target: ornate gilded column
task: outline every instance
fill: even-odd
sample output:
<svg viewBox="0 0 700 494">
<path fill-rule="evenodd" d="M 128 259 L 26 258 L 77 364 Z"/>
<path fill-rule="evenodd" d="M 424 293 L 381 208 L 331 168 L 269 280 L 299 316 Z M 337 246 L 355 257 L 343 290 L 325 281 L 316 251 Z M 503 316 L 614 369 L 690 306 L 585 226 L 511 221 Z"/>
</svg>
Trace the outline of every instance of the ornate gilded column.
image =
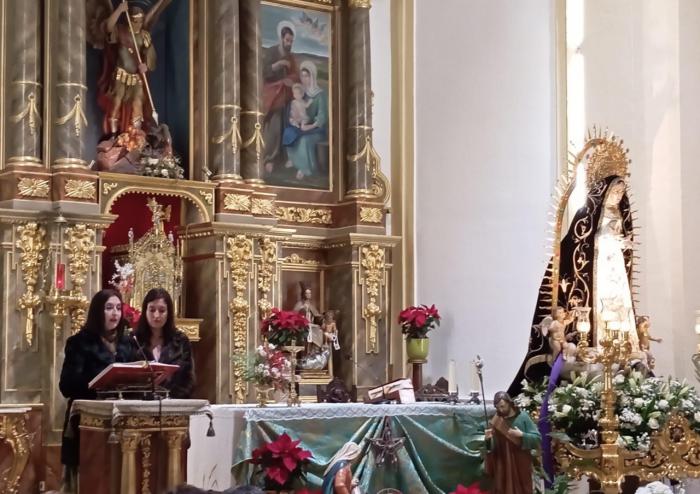
<svg viewBox="0 0 700 494">
<path fill-rule="evenodd" d="M 141 435 L 137 431 L 125 430 L 121 436 L 121 444 L 122 456 L 121 471 L 120 494 L 136 494 L 137 490 L 136 463 L 136 453 Z"/>
<path fill-rule="evenodd" d="M 182 448 L 183 440 L 187 432 L 183 430 L 175 430 L 164 433 L 168 448 L 167 477 L 167 489 L 174 489 L 183 482 L 182 461 Z"/>
<path fill-rule="evenodd" d="M 260 0 L 240 0 L 240 53 L 241 95 L 242 109 L 241 114 L 242 154 L 241 163 L 242 175 L 246 183 L 257 184 L 263 184 L 263 162 L 264 142 L 262 132 L 262 62 L 260 26 Z"/>
<path fill-rule="evenodd" d="M 53 114 L 53 129 L 52 144 L 54 168 L 86 167 L 85 154 L 84 130 L 88 123 L 85 114 L 86 83 L 85 36 L 86 21 L 84 0 L 62 0 L 57 4 L 58 18 L 54 42 L 55 48 L 53 65 L 56 76 L 54 91 L 55 108 Z"/>
<path fill-rule="evenodd" d="M 209 22 L 208 37 L 208 71 L 210 75 L 208 93 L 210 121 L 209 164 L 214 180 L 241 182 L 241 147 L 242 143 L 240 126 L 241 112 L 241 92 L 239 74 L 239 0 L 208 0 L 207 5 Z"/>
<path fill-rule="evenodd" d="M 370 35 L 369 13 L 371 0 L 349 0 L 348 6 L 346 30 L 347 35 L 346 42 L 345 62 L 347 115 L 345 176 L 345 192 L 347 197 L 371 197 L 375 195 L 372 191 L 373 176 L 380 163 L 372 144 L 372 109 Z"/>
<path fill-rule="evenodd" d="M 42 46 L 41 23 L 42 15 L 42 0 L 7 0 L 6 11 L 8 15 L 6 27 L 6 68 L 8 77 L 4 81 L 8 107 L 6 125 L 7 164 L 42 166 Z"/>
</svg>

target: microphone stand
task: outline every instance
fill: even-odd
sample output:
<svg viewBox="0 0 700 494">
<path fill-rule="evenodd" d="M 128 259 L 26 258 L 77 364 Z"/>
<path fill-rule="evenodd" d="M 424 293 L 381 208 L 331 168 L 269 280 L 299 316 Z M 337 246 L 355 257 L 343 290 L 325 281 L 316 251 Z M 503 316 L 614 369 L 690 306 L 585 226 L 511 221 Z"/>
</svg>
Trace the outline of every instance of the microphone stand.
<svg viewBox="0 0 700 494">
<path fill-rule="evenodd" d="M 145 352 L 139 342 L 136 336 L 132 334 L 132 337 L 137 346 L 139 352 L 144 359 L 150 372 L 151 390 L 152 392 L 151 399 L 156 399 L 155 384 L 155 373 Z M 159 405 L 158 408 L 158 415 L 157 417 L 159 429 L 159 437 L 162 437 L 163 430 L 162 429 L 162 397 L 159 392 L 157 397 Z M 159 479 L 159 473 L 157 468 L 156 470 L 156 485 L 158 485 Z M 159 455 L 158 449 L 155 455 Z"/>
<path fill-rule="evenodd" d="M 150 373 L 150 379 L 152 395 L 151 395 L 154 400 L 156 395 L 155 390 L 155 372 L 152 367 L 148 358 L 138 340 L 135 335 L 132 335 L 132 338 L 136 344 L 139 352 L 142 357 L 143 357 L 147 367 Z"/>
</svg>

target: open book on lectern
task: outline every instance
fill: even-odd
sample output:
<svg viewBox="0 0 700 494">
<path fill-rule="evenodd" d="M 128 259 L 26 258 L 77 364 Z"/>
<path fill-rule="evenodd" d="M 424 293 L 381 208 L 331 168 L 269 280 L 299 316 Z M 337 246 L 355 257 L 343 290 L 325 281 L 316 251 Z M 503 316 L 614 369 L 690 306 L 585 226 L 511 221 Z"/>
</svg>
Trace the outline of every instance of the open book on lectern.
<svg viewBox="0 0 700 494">
<path fill-rule="evenodd" d="M 104 390 L 111 390 L 131 386 L 145 386 L 151 384 L 151 378 L 154 377 L 154 385 L 158 385 L 173 375 L 179 369 L 179 365 L 165 364 L 151 361 L 150 366 L 144 361 L 121 363 L 119 362 L 111 364 L 96 376 L 89 384 L 89 389 Z"/>
</svg>

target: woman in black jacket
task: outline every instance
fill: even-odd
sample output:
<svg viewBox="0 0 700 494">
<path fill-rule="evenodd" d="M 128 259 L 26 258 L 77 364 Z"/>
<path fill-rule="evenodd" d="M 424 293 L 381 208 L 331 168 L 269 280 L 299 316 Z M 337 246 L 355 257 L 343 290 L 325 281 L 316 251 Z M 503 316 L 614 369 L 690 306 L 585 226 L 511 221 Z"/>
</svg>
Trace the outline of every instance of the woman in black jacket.
<svg viewBox="0 0 700 494">
<path fill-rule="evenodd" d="M 175 327 L 173 303 L 170 295 L 165 289 L 157 288 L 149 291 L 144 298 L 141 315 L 134 333 L 146 356 L 149 360 L 167 364 L 179 365 L 180 367 L 170 379 L 161 384 L 169 390 L 171 398 L 190 398 L 195 383 L 194 366 L 190 341 L 186 335 Z"/>
<path fill-rule="evenodd" d="M 111 364 L 115 362 L 129 362 L 137 359 L 125 330 L 127 324 L 123 317 L 121 296 L 116 290 L 105 289 L 94 295 L 90 304 L 85 324 L 78 333 L 67 338 L 64 353 L 64 360 L 59 383 L 59 388 L 64 397 L 68 398 L 61 452 L 62 463 L 65 467 L 64 478 L 64 489 L 68 492 L 73 488 L 79 462 L 79 420 L 77 416 L 70 417 L 70 410 L 74 399 L 96 399 L 96 392 L 88 387 L 90 381 Z"/>
</svg>

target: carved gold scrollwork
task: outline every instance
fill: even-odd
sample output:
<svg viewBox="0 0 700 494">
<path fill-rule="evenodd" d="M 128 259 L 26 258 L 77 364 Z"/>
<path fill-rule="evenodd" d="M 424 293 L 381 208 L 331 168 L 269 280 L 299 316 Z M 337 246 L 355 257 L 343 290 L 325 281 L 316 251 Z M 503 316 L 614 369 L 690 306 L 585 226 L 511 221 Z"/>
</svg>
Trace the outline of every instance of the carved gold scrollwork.
<svg viewBox="0 0 700 494">
<path fill-rule="evenodd" d="M 26 118 L 28 119 L 28 123 L 30 135 L 35 135 L 37 127 L 41 125 L 42 119 L 39 111 L 34 92 L 30 92 L 27 96 L 27 103 L 23 109 L 18 113 L 10 117 L 13 123 L 19 123 Z"/>
<path fill-rule="evenodd" d="M 235 114 L 230 118 L 231 126 L 224 134 L 211 138 L 214 144 L 220 144 L 230 139 L 231 149 L 234 155 L 238 153 L 241 146 L 242 137 L 241 139 L 239 119 L 238 114 Z M 231 107 L 235 110 L 239 110 L 240 107 L 233 105 L 218 105 L 213 108 L 222 107 Z"/>
<path fill-rule="evenodd" d="M 78 180 L 68 179 L 65 184 L 65 191 L 66 197 L 82 199 L 95 199 L 97 192 L 96 183 L 88 180 Z"/>
<path fill-rule="evenodd" d="M 251 211 L 251 198 L 244 194 L 225 194 L 224 199 L 224 209 L 226 210 L 247 212 Z"/>
<path fill-rule="evenodd" d="M 270 216 L 274 215 L 274 202 L 272 199 L 252 198 L 251 205 L 251 213 L 258 215 L 266 215 Z"/>
<path fill-rule="evenodd" d="M 87 281 L 87 274 L 91 267 L 91 263 L 95 248 L 95 230 L 84 224 L 78 224 L 66 229 L 67 240 L 63 244 L 68 254 L 70 275 L 72 287 L 71 294 L 72 302 L 70 308 L 71 328 L 73 333 L 78 331 L 85 321 L 88 300 L 83 293 L 83 289 Z"/>
<path fill-rule="evenodd" d="M 253 145 L 255 146 L 256 160 L 259 162 L 262 156 L 262 152 L 265 146 L 264 139 L 262 133 L 262 125 L 259 120 L 263 114 L 259 112 L 251 111 L 242 113 L 246 115 L 251 115 L 255 116 L 256 120 L 254 127 L 253 134 L 242 144 L 242 148 L 245 149 Z"/>
<path fill-rule="evenodd" d="M 372 179 L 371 191 L 372 195 L 380 199 L 385 203 L 389 201 L 390 195 L 390 185 L 388 180 L 381 170 L 381 159 L 373 145 L 372 135 L 371 133 L 373 129 L 370 127 L 359 127 L 367 132 L 365 139 L 365 144 L 361 151 L 357 154 L 347 155 L 347 160 L 353 163 L 364 160 L 366 169 L 370 172 Z"/>
<path fill-rule="evenodd" d="M 363 317 L 366 323 L 366 354 L 379 353 L 378 322 L 382 317 L 383 313 L 380 303 L 380 288 L 385 282 L 384 276 L 385 268 L 385 251 L 377 244 L 371 244 L 366 246 L 361 247 L 361 265 L 362 269 L 360 279 L 360 285 L 365 286 L 366 294 L 368 301 L 363 311 Z"/>
<path fill-rule="evenodd" d="M 232 321 L 232 351 L 233 357 L 244 356 L 247 349 L 247 330 L 249 314 L 249 305 L 246 291 L 251 268 L 252 250 L 252 241 L 244 235 L 238 235 L 227 239 L 227 256 L 229 260 L 232 295 L 232 299 L 229 305 L 230 317 Z M 234 403 L 244 403 L 247 389 L 244 379 L 244 362 L 235 361 L 232 365 L 233 395 Z"/>
<path fill-rule="evenodd" d="M 555 457 L 560 469 L 576 479 L 586 475 L 596 478 L 605 486 L 610 486 L 605 492 L 617 492 L 618 481 L 625 476 L 635 476 L 644 481 L 650 481 L 662 478 L 700 477 L 700 435 L 691 428 L 686 418 L 676 413 L 671 415 L 660 430 L 652 434 L 650 450 L 644 452 L 628 450 L 614 443 L 606 444 L 590 450 L 580 449 L 568 443 L 555 443 Z"/>
<path fill-rule="evenodd" d="M 280 259 L 281 262 L 293 264 L 306 265 L 317 266 L 321 264 L 319 260 L 313 259 L 307 259 L 303 258 L 298 254 L 294 253 L 287 257 L 281 258 Z"/>
<path fill-rule="evenodd" d="M 213 193 L 213 192 L 208 191 L 204 190 L 200 190 L 199 192 L 200 194 L 204 199 L 207 204 L 212 205 L 214 204 Z"/>
<path fill-rule="evenodd" d="M 113 182 L 111 183 L 106 183 L 108 182 L 102 184 L 102 192 L 104 195 L 108 195 L 111 191 L 112 190 L 118 186 L 118 183 Z"/>
<path fill-rule="evenodd" d="M 28 462 L 31 448 L 30 446 L 31 438 L 27 429 L 27 423 L 28 417 L 26 413 L 13 413 L 11 414 L 0 415 L 0 440 L 6 443 L 10 448 L 12 455 L 12 460 L 9 469 L 5 470 L 0 478 L 0 492 L 11 494 L 17 494 L 18 492 L 20 477 Z"/>
<path fill-rule="evenodd" d="M 163 427 L 180 427 L 187 428 L 189 424 L 189 419 L 187 416 L 173 415 L 163 415 L 162 417 L 152 416 L 121 416 L 114 422 L 114 426 L 122 428 L 142 430 L 147 429 L 159 429 Z"/>
<path fill-rule="evenodd" d="M 18 192 L 20 196 L 31 197 L 37 197 L 44 198 L 48 197 L 50 188 L 48 180 L 24 177 L 19 179 L 17 187 L 18 187 Z"/>
<path fill-rule="evenodd" d="M 85 427 L 102 429 L 107 428 L 109 424 L 107 419 L 102 418 L 87 414 L 80 414 L 80 425 Z"/>
<path fill-rule="evenodd" d="M 141 458 L 142 480 L 141 494 L 151 494 L 150 484 L 151 464 L 151 445 L 150 434 L 145 434 L 141 440 Z"/>
<path fill-rule="evenodd" d="M 82 126 L 88 127 L 88 122 L 83 109 L 82 102 L 82 98 L 78 93 L 74 98 L 75 103 L 71 110 L 65 115 L 56 119 L 56 124 L 60 125 L 64 125 L 72 119 L 73 121 L 75 133 L 76 137 L 80 137 Z"/>
<path fill-rule="evenodd" d="M 258 270 L 258 288 L 260 292 L 260 297 L 258 304 L 261 320 L 268 317 L 272 308 L 272 303 L 268 298 L 270 294 L 272 281 L 277 263 L 277 244 L 268 237 L 263 237 L 260 241 L 259 245 L 260 251 L 260 258 Z"/>
<path fill-rule="evenodd" d="M 380 208 L 362 207 L 360 209 L 360 220 L 364 222 L 371 223 L 381 223 L 383 216 L 382 210 Z"/>
<path fill-rule="evenodd" d="M 32 222 L 17 227 L 17 233 L 18 239 L 14 245 L 20 250 L 20 267 L 25 285 L 25 291 L 18 300 L 18 310 L 26 312 L 26 323 L 24 331 L 24 339 L 27 346 L 31 347 L 34 340 L 34 311 L 41 301 L 40 297 L 36 292 L 42 262 L 45 257 L 44 253 L 47 248 L 45 239 L 46 231 L 44 227 Z"/>
<path fill-rule="evenodd" d="M 321 224 L 328 225 L 332 224 L 332 213 L 330 208 L 321 208 L 317 209 L 311 208 L 289 207 L 278 207 L 276 210 L 276 215 L 278 219 L 285 221 L 297 223 Z"/>
<path fill-rule="evenodd" d="M 367 9 L 371 8 L 371 0 L 349 0 L 349 7 L 352 8 L 367 8 Z"/>
</svg>

